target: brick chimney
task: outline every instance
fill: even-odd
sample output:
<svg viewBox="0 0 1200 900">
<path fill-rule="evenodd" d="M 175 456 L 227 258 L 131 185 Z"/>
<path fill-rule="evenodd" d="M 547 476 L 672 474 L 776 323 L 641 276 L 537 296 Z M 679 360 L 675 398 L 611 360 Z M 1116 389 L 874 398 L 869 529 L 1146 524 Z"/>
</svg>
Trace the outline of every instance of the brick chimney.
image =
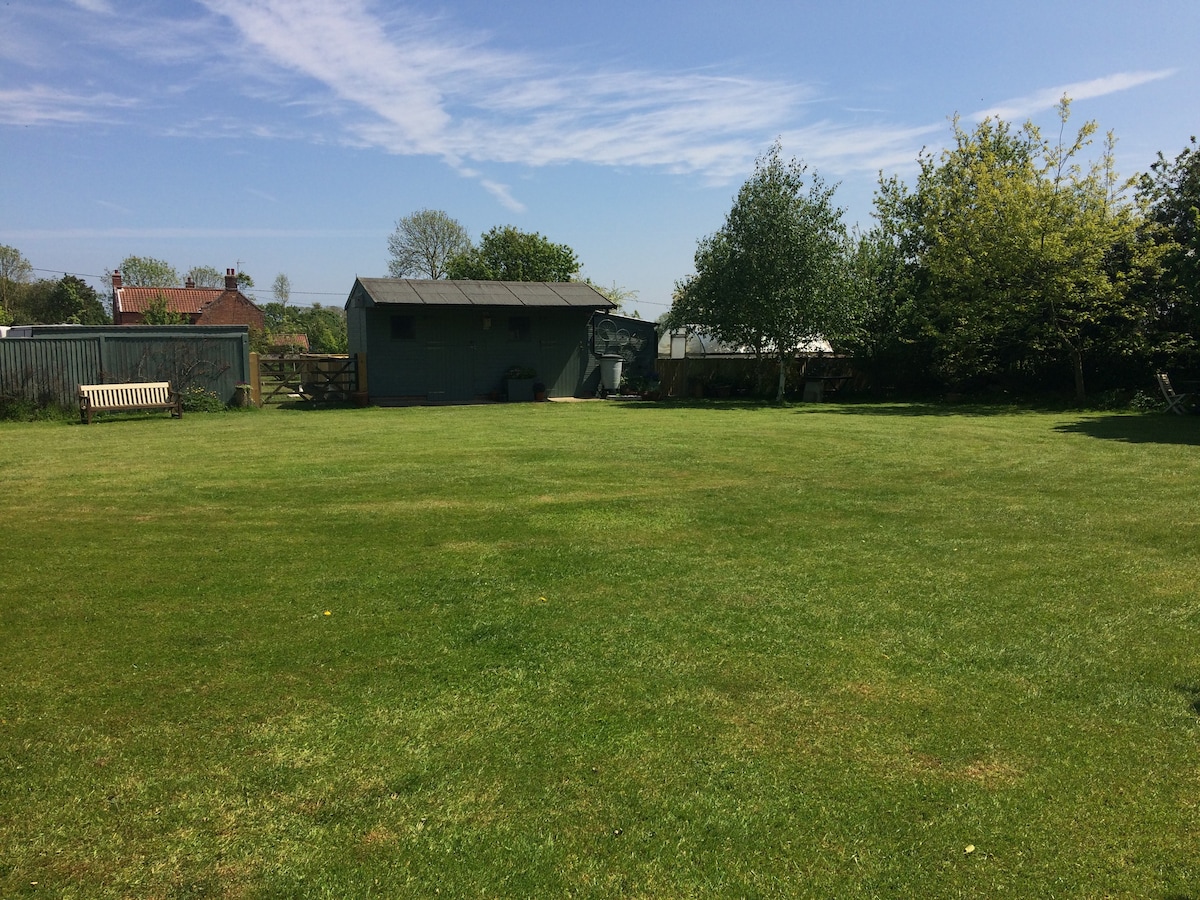
<svg viewBox="0 0 1200 900">
<path fill-rule="evenodd" d="M 114 270 L 112 274 L 112 287 L 114 291 L 122 288 L 122 277 L 119 270 Z"/>
<path fill-rule="evenodd" d="M 189 277 L 185 283 L 185 288 L 190 289 L 195 289 L 195 283 L 193 278 Z"/>
<path fill-rule="evenodd" d="M 227 267 L 225 279 L 225 291 L 237 291 L 238 289 L 237 279 L 235 270 Z"/>
</svg>

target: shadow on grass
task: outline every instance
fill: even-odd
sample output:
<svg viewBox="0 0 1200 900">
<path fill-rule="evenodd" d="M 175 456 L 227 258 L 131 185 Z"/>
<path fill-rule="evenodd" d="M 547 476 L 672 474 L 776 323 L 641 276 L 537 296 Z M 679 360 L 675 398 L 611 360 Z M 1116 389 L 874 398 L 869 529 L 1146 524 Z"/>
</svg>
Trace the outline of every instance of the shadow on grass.
<svg viewBox="0 0 1200 900">
<path fill-rule="evenodd" d="M 1200 715 L 1200 685 L 1190 684 L 1176 684 L 1175 689 L 1184 694 L 1192 698 L 1192 702 L 1190 703 L 1190 707 L 1196 714 Z"/>
<path fill-rule="evenodd" d="M 892 402 L 843 400 L 835 400 L 822 403 L 791 401 L 781 407 L 772 401 L 751 399 L 672 399 L 660 402 L 630 401 L 615 401 L 625 406 L 664 409 L 692 409 L 750 411 L 784 409 L 799 415 L 814 414 L 914 417 L 992 416 L 1011 415 L 1035 412 L 1036 408 L 1009 404 L 913 402 L 896 401 Z"/>
<path fill-rule="evenodd" d="M 1196 446 L 1200 444 L 1200 417 L 1182 417 L 1152 414 L 1148 415 L 1106 415 L 1057 426 L 1055 430 L 1063 433 L 1084 435 L 1105 440 L 1139 444 L 1144 443 L 1172 444 Z"/>
<path fill-rule="evenodd" d="M 338 409 L 349 409 L 360 408 L 348 401 L 289 400 L 283 402 L 271 404 L 263 408 L 271 408 L 288 411 L 320 411 Z"/>
<path fill-rule="evenodd" d="M 849 415 L 889 416 L 908 417 L 978 417 L 1007 416 L 1035 412 L 1035 408 L 1006 404 L 966 403 L 940 403 L 927 401 L 909 402 L 881 402 L 877 401 L 835 402 L 831 404 L 801 404 L 795 410 L 800 413 L 811 413 L 822 412 Z"/>
</svg>

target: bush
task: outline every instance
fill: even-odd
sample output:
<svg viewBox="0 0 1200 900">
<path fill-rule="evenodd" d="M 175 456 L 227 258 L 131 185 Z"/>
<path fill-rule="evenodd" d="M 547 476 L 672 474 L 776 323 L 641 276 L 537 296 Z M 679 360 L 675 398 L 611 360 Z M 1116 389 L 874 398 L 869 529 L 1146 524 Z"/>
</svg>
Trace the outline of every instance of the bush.
<svg viewBox="0 0 1200 900">
<path fill-rule="evenodd" d="M 1165 402 L 1161 396 L 1144 391 L 1137 391 L 1129 402 L 1129 408 L 1135 410 L 1146 412 L 1160 412 L 1165 410 Z"/>
<path fill-rule="evenodd" d="M 182 409 L 187 412 L 220 412 L 226 410 L 226 405 L 215 392 L 196 386 L 192 386 L 181 390 Z"/>
<path fill-rule="evenodd" d="M 53 404 L 40 405 L 26 399 L 0 396 L 0 421 L 32 422 L 37 421 L 69 421 L 78 416 L 78 411 Z"/>
</svg>

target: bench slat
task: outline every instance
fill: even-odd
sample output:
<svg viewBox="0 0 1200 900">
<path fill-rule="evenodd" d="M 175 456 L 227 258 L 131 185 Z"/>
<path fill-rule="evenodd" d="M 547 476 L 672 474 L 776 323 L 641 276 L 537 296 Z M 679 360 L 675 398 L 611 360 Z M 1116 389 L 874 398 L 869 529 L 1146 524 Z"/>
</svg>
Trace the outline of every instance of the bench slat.
<svg viewBox="0 0 1200 900">
<path fill-rule="evenodd" d="M 90 425 L 93 412 L 101 411 L 117 411 L 143 409 L 169 409 L 174 417 L 182 417 L 181 399 L 171 389 L 169 382 L 81 385 L 79 391 L 81 418 Z"/>
</svg>

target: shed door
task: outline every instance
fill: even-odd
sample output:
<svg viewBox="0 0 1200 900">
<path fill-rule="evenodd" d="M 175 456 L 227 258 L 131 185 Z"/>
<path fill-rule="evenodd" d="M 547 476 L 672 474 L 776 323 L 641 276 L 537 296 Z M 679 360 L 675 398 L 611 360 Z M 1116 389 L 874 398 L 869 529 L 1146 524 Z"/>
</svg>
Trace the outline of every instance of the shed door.
<svg viewBox="0 0 1200 900">
<path fill-rule="evenodd" d="M 468 318 L 462 314 L 453 314 L 441 321 L 436 331 L 425 344 L 426 395 L 430 402 L 473 400 L 475 395 L 474 386 L 474 370 L 476 363 L 475 343 L 468 334 Z"/>
</svg>

